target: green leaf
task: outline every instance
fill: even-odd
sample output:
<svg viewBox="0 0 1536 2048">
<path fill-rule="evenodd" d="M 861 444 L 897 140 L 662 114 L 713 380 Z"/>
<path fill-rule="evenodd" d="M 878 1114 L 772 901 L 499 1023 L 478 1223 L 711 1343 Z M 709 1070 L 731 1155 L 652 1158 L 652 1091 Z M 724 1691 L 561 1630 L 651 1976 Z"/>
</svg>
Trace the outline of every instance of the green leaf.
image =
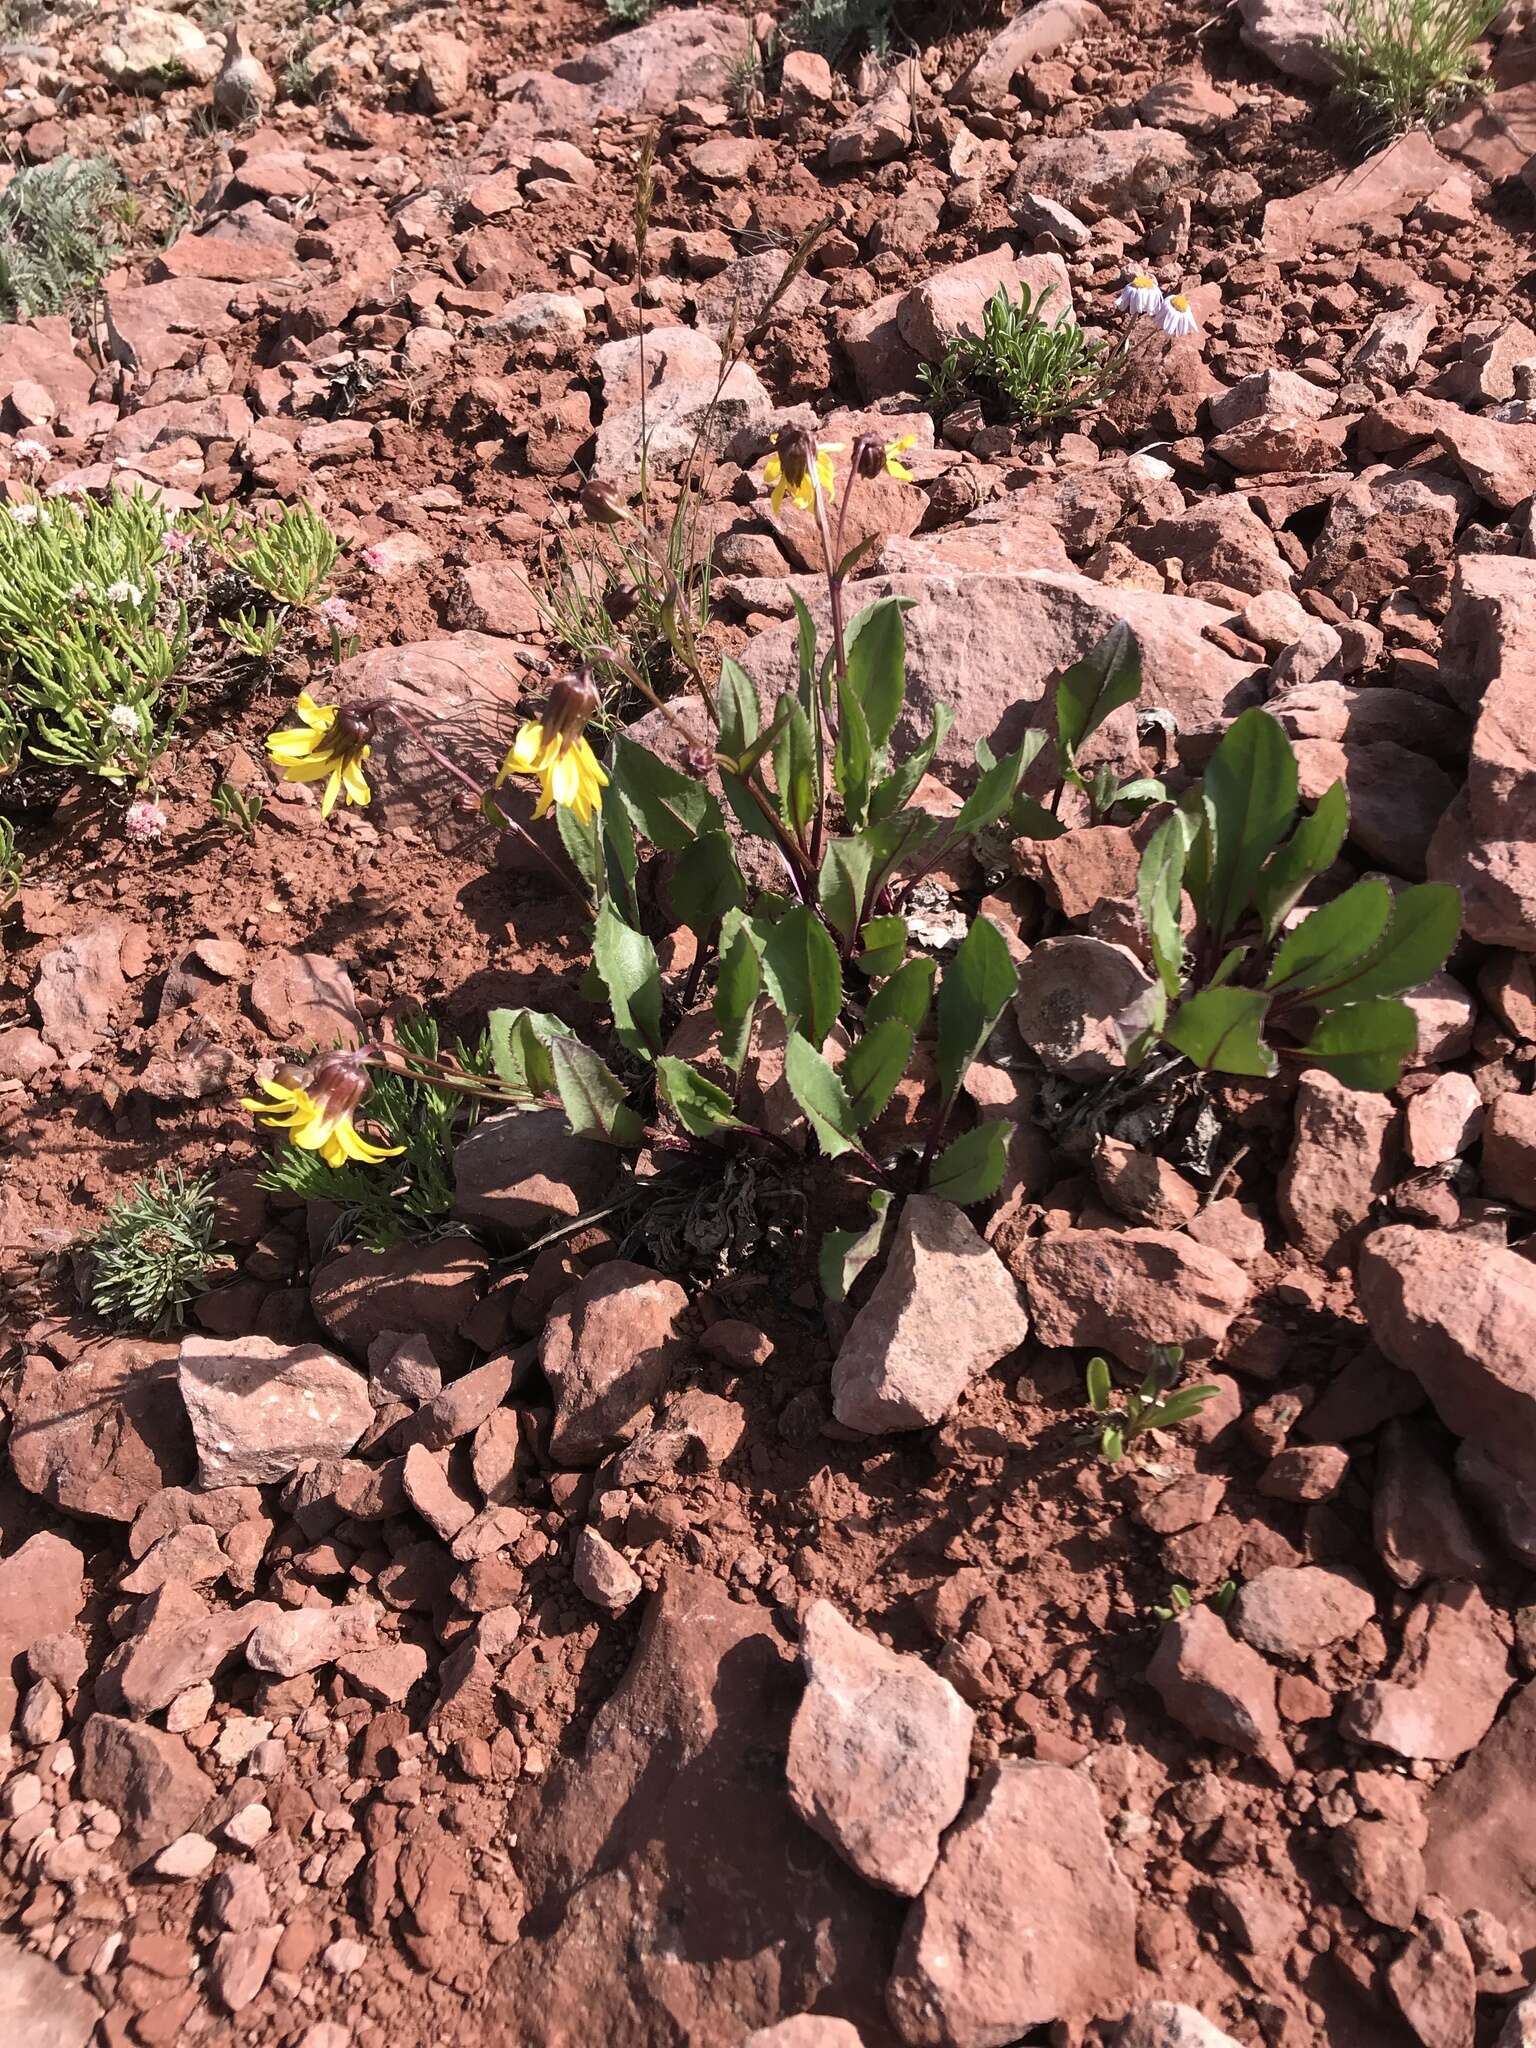
<svg viewBox="0 0 1536 2048">
<path fill-rule="evenodd" d="M 780 697 L 772 722 L 760 730 L 750 744 L 746 746 L 737 758 L 737 769 L 742 776 L 749 775 L 761 759 L 771 751 L 793 710 L 796 701 L 792 694 L 786 692 Z"/>
<path fill-rule="evenodd" d="M 686 1131 L 697 1137 L 708 1138 L 728 1129 L 740 1127 L 730 1096 L 685 1061 L 670 1056 L 657 1059 L 656 1068 L 660 1092 Z"/>
<path fill-rule="evenodd" d="M 946 1146 L 937 1156 L 929 1169 L 928 1190 L 933 1194 L 963 1206 L 989 1198 L 1000 1188 L 1006 1168 L 1011 1123 L 1002 1117 L 985 1120 Z"/>
<path fill-rule="evenodd" d="M 797 621 L 797 640 L 799 691 L 799 701 L 808 714 L 814 697 L 817 662 L 818 637 L 816 624 L 799 593 L 791 588 L 791 598 Z"/>
<path fill-rule="evenodd" d="M 839 725 L 833 753 L 833 783 L 842 799 L 848 822 L 857 830 L 865 823 L 873 761 L 869 729 L 862 706 L 850 686 L 840 680 L 838 685 Z"/>
<path fill-rule="evenodd" d="M 819 1254 L 819 1276 L 824 1293 L 830 1302 L 843 1302 L 859 1275 L 878 1255 L 892 1198 L 886 1190 L 873 1190 L 870 1196 L 871 1223 L 863 1229 L 856 1231 L 830 1231 L 823 1236 Z"/>
<path fill-rule="evenodd" d="M 1064 835 L 1069 828 L 1061 819 L 1053 815 L 1031 795 L 1021 792 L 1015 798 L 1009 812 L 1008 829 L 1010 836 L 1044 840 L 1053 840 Z"/>
<path fill-rule="evenodd" d="M 557 825 L 562 844 L 572 864 L 595 902 L 603 896 L 607 875 L 601 813 L 594 810 L 585 825 L 580 824 L 568 806 L 556 805 L 555 812 Z"/>
<path fill-rule="evenodd" d="M 653 1056 L 661 1050 L 661 982 L 658 958 L 651 940 L 625 923 L 610 901 L 605 900 L 596 917 L 592 945 L 593 959 L 608 994 L 617 1034 L 626 1049 L 640 1056 Z"/>
<path fill-rule="evenodd" d="M 638 868 L 638 858 L 633 823 L 627 808 L 610 788 L 605 791 L 601 815 L 607 890 L 615 899 L 622 913 L 630 923 L 638 924 L 639 910 L 634 886 Z"/>
<path fill-rule="evenodd" d="M 872 754 L 877 756 L 889 740 L 901 710 L 905 687 L 905 637 L 903 615 L 914 600 L 887 596 L 865 608 L 850 622 L 845 635 L 848 688 L 862 712 Z"/>
<path fill-rule="evenodd" d="M 1202 1385 L 1171 1393 L 1148 1411 L 1141 1421 L 1144 1428 L 1166 1428 L 1173 1427 L 1199 1413 L 1207 1401 L 1221 1391 L 1213 1385 Z"/>
<path fill-rule="evenodd" d="M 826 846 L 818 884 L 820 905 L 828 919 L 843 939 L 851 942 L 857 932 L 867 899 L 873 866 L 873 852 L 870 840 L 861 835 L 857 837 L 832 839 Z"/>
<path fill-rule="evenodd" d="M 905 920 L 899 915 L 892 914 L 870 919 L 863 926 L 859 936 L 861 949 L 855 957 L 855 963 L 871 979 L 884 978 L 895 973 L 905 958 L 908 936 Z"/>
<path fill-rule="evenodd" d="M 721 1053 L 731 1073 L 739 1075 L 748 1052 L 752 1022 L 762 978 L 757 947 L 744 919 L 737 913 L 730 913 L 722 926 L 713 1009 L 720 1035 Z"/>
<path fill-rule="evenodd" d="M 1113 1385 L 1111 1372 L 1106 1360 L 1099 1355 L 1089 1360 L 1086 1372 L 1086 1387 L 1089 1403 L 1096 1412 L 1103 1413 L 1108 1411 Z"/>
<path fill-rule="evenodd" d="M 928 1015 L 936 971 L 936 962 L 929 956 L 916 956 L 908 961 L 889 977 L 871 997 L 865 1010 L 865 1026 L 868 1031 L 888 1019 L 895 1018 L 905 1022 L 915 1037 L 920 1033 Z"/>
<path fill-rule="evenodd" d="M 796 1032 L 791 1032 L 785 1044 L 785 1077 L 796 1100 L 808 1118 L 827 1157 L 835 1157 L 849 1150 L 856 1134 L 851 1107 L 839 1076 L 820 1052 Z"/>
<path fill-rule="evenodd" d="M 773 750 L 775 779 L 778 791 L 781 817 L 790 830 L 802 840 L 815 811 L 817 796 L 817 752 L 815 738 L 809 717 L 799 704 L 792 704 Z"/>
<path fill-rule="evenodd" d="M 675 915 L 703 942 L 728 911 L 743 906 L 747 892 L 726 831 L 705 831 L 677 856 L 667 885 Z"/>
<path fill-rule="evenodd" d="M 1392 894 L 1383 880 L 1365 879 L 1314 911 L 1287 935 L 1276 952 L 1265 985 L 1269 990 L 1300 994 L 1336 981 L 1376 948 L 1392 917 Z"/>
<path fill-rule="evenodd" d="M 1134 634 L 1124 621 L 1117 621 L 1082 659 L 1067 669 L 1058 680 L 1056 696 L 1057 739 L 1062 768 L 1071 767 L 1081 746 L 1115 710 L 1139 697 L 1142 680 L 1140 650 Z"/>
<path fill-rule="evenodd" d="M 1167 996 L 1176 998 L 1182 985 L 1184 944 L 1180 926 L 1183 880 L 1194 826 L 1187 815 L 1175 809 L 1150 838 L 1139 862 L 1137 885 L 1139 905 L 1152 956 Z"/>
<path fill-rule="evenodd" d="M 646 748 L 622 736 L 616 739 L 612 782 L 638 830 L 662 851 L 681 851 L 700 831 L 719 828 L 723 823 L 716 800 L 700 780 L 683 775 Z"/>
<path fill-rule="evenodd" d="M 1266 938 L 1272 938 L 1311 881 L 1332 866 L 1347 836 L 1349 810 L 1346 786 L 1341 779 L 1329 787 L 1310 815 L 1302 819 L 1288 841 L 1275 852 L 1261 872 L 1254 893 Z"/>
<path fill-rule="evenodd" d="M 841 971 L 836 946 L 822 921 L 806 906 L 794 905 L 774 926 L 757 928 L 767 992 L 790 1025 L 798 1028 L 818 1051 L 836 1022 L 842 1003 Z"/>
<path fill-rule="evenodd" d="M 951 822 L 950 829 L 955 834 L 980 831 L 991 825 L 1009 809 L 1024 773 L 1044 742 L 1044 735 L 1036 729 L 1027 735 L 1024 743 L 1013 753 L 984 770 L 972 792 Z"/>
<path fill-rule="evenodd" d="M 734 760 L 739 758 L 758 735 L 761 727 L 761 712 L 756 689 L 751 678 L 741 666 L 729 656 L 724 656 L 721 661 L 716 700 L 720 718 L 719 750 Z"/>
<path fill-rule="evenodd" d="M 1226 987 L 1206 990 L 1178 1005 L 1163 1028 L 1164 1039 L 1204 1070 L 1267 1077 L 1276 1071 L 1276 1058 L 1259 1035 L 1271 998 L 1263 991 Z"/>
<path fill-rule="evenodd" d="M 902 1020 L 891 1018 L 865 1031 L 844 1060 L 839 1076 L 848 1100 L 854 1129 L 860 1131 L 880 1115 L 889 1102 L 908 1065 L 914 1046 L 913 1032 Z"/>
<path fill-rule="evenodd" d="M 1341 979 L 1309 990 L 1308 999 L 1320 1006 L 1325 994 L 1328 1007 L 1357 1003 L 1369 997 L 1397 995 L 1421 986 L 1442 968 L 1459 935 L 1461 918 L 1460 890 L 1449 884 L 1426 883 L 1405 889 L 1394 897 L 1387 931 L 1376 947 Z"/>
<path fill-rule="evenodd" d="M 1002 935 L 988 919 L 978 915 L 946 970 L 939 988 L 937 1065 L 942 1101 L 952 1104 L 966 1069 L 985 1044 L 1006 1005 L 1017 990 L 1017 972 Z"/>
<path fill-rule="evenodd" d="M 1256 708 L 1243 712 L 1228 729 L 1206 769 L 1202 787 L 1214 810 L 1214 839 L 1208 893 L 1207 920 L 1217 940 L 1226 938 L 1250 907 L 1261 868 L 1290 828 L 1297 806 L 1298 774 L 1295 753 L 1282 726 L 1269 714 Z"/>
<path fill-rule="evenodd" d="M 1408 1005 L 1396 997 L 1378 995 L 1328 1012 L 1318 1020 L 1309 1043 L 1301 1048 L 1298 1057 L 1307 1064 L 1324 1068 L 1348 1087 L 1364 1090 L 1385 1090 L 1398 1084 L 1404 1063 L 1417 1049 L 1417 1019 Z"/>
<path fill-rule="evenodd" d="M 937 703 L 934 708 L 932 728 L 928 737 L 914 752 L 905 757 L 876 787 L 871 798 L 868 815 L 873 823 L 898 814 L 911 799 L 953 723 L 954 713 L 946 703 Z"/>
<path fill-rule="evenodd" d="M 487 1029 L 493 1067 L 497 1077 L 512 1088 L 536 1096 L 548 1095 L 554 1089 L 554 1074 L 549 1049 L 554 1038 L 568 1034 L 569 1028 L 563 1021 L 548 1014 L 522 1009 L 495 1009 L 488 1014 Z"/>
<path fill-rule="evenodd" d="M 1124 1453 L 1124 1443 L 1122 1433 L 1117 1427 L 1107 1427 L 1101 1435 L 1100 1444 L 1102 1454 L 1108 1462 L 1119 1462 Z"/>
<path fill-rule="evenodd" d="M 624 1147 L 640 1145 L 645 1127 L 639 1115 L 627 1103 L 623 1086 L 597 1054 L 572 1036 L 554 1037 L 549 1046 L 556 1088 L 573 1134 Z"/>
</svg>

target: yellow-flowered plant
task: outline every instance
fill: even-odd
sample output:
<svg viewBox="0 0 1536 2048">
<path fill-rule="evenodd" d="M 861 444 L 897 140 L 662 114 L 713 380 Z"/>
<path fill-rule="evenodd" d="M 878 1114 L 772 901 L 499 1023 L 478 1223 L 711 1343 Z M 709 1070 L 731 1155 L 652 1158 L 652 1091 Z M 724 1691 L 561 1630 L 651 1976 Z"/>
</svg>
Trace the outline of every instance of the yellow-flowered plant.
<svg viewBox="0 0 1536 2048">
<path fill-rule="evenodd" d="M 786 496 L 802 511 L 813 512 L 817 509 L 818 493 L 822 503 L 830 503 L 835 495 L 835 467 L 832 457 L 843 450 L 840 443 L 815 443 L 807 447 L 803 435 L 785 435 L 783 449 L 778 446 L 780 436 L 775 436 L 775 444 L 764 465 L 763 482 L 770 489 L 772 512 L 779 514 Z"/>
<path fill-rule="evenodd" d="M 523 775 L 538 779 L 539 795 L 533 816 L 542 819 L 556 805 L 569 811 L 579 826 L 587 828 L 601 807 L 602 793 L 609 779 L 585 737 L 579 733 L 567 739 L 544 723 L 536 722 L 523 727 L 508 752 L 496 779 L 498 789 L 514 776 Z"/>
<path fill-rule="evenodd" d="M 403 1147 L 378 1145 L 362 1136 L 354 1125 L 351 1108 L 316 1100 L 300 1081 L 271 1078 L 259 1083 L 265 1097 L 242 1098 L 242 1105 L 260 1122 L 286 1133 L 290 1142 L 301 1150 L 316 1152 L 330 1167 L 339 1168 L 351 1161 L 372 1165 L 399 1154 Z"/>
<path fill-rule="evenodd" d="M 371 725 L 330 705 L 320 705 L 306 692 L 301 692 L 295 707 L 300 724 L 271 734 L 267 742 L 268 753 L 281 770 L 283 780 L 300 783 L 324 782 L 320 808 L 322 817 L 329 817 L 340 795 L 350 804 L 366 807 L 372 794 L 362 766 L 371 752 Z"/>
</svg>

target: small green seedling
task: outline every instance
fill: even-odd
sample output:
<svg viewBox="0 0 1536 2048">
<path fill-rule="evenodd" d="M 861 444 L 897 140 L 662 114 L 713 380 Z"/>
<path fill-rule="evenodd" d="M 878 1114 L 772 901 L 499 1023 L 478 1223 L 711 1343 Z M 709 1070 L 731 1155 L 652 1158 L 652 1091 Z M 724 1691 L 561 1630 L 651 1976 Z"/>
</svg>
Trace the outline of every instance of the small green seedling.
<svg viewBox="0 0 1536 2048">
<path fill-rule="evenodd" d="M 1180 1583 L 1174 1583 L 1170 1589 L 1168 1605 L 1154 1605 L 1153 1612 L 1160 1621 L 1169 1622 L 1191 1609 L 1195 1603 L 1194 1598 L 1187 1587 Z M 1217 1615 L 1225 1617 L 1237 1593 L 1237 1582 L 1229 1576 L 1214 1592 L 1207 1603 Z"/>
<path fill-rule="evenodd" d="M 1207 1384 L 1166 1393 L 1166 1377 L 1183 1362 L 1182 1346 L 1156 1346 L 1154 1364 L 1137 1390 L 1125 1394 L 1123 1407 L 1114 1406 L 1114 1389 L 1110 1366 L 1101 1355 L 1090 1360 L 1086 1374 L 1087 1397 L 1095 1413 L 1107 1418 L 1098 1439 L 1101 1453 L 1107 1462 L 1117 1463 L 1145 1437 L 1161 1429 L 1175 1427 L 1193 1417 L 1220 1390 Z"/>
<path fill-rule="evenodd" d="M 253 840 L 264 806 L 262 798 L 255 794 L 246 795 L 226 779 L 220 779 L 211 799 L 212 810 L 222 825 L 249 841 Z"/>
</svg>

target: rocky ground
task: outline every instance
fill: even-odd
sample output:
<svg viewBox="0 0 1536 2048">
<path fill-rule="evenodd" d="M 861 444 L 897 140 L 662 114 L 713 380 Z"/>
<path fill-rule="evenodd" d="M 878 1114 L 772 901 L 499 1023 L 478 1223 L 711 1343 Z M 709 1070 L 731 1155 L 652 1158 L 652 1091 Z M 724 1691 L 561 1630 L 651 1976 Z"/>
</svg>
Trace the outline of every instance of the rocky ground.
<svg viewBox="0 0 1536 2048">
<path fill-rule="evenodd" d="M 1536 2038 L 1536 1605 L 1536 559 L 1536 336 L 1530 315 L 1536 52 L 1512 10 L 1490 46 L 1493 93 L 1443 131 L 1378 146 L 1334 105 L 1308 0 L 1042 0 L 1015 18 L 912 22 L 884 66 L 789 54 L 751 99 L 741 58 L 771 18 L 678 8 L 625 32 L 569 0 L 425 11 L 363 3 L 243 19 L 132 7 L 20 18 L 0 41 L 0 125 L 18 162 L 107 151 L 139 197 L 131 260 L 107 280 L 111 361 L 61 318 L 0 329 L 0 487 L 18 496 L 41 440 L 47 492 L 142 479 L 178 502 L 312 498 L 349 543 L 341 589 L 363 623 L 346 688 L 395 687 L 484 762 L 560 651 L 534 601 L 584 479 L 635 480 L 642 319 L 661 496 L 714 389 L 733 308 L 750 321 L 815 223 L 830 223 L 727 387 L 704 536 L 717 568 L 712 642 L 773 679 L 815 536 L 770 515 L 757 473 L 776 425 L 912 434 L 916 489 L 878 488 L 882 541 L 863 582 L 910 596 L 911 704 L 957 708 L 942 770 L 962 780 L 977 737 L 1012 746 L 1057 668 L 1122 616 L 1143 642 L 1150 723 L 1124 747 L 1186 773 L 1243 707 L 1263 702 L 1295 738 L 1307 796 L 1347 779 L 1352 833 L 1339 873 L 1457 882 L 1465 939 L 1415 1005 L 1420 1050 L 1393 1096 L 1360 1096 L 1317 1074 L 1216 1091 L 1217 1132 L 1083 1146 L 1054 1114 L 1119 1055 L 1103 943 L 1138 977 L 1134 833 L 1097 826 L 955 880 L 1015 937 L 1025 982 L 973 1094 L 1017 1125 L 1007 1199 L 966 1238 L 913 1202 L 889 1276 L 849 1326 L 790 1263 L 685 1290 L 588 1235 L 521 1265 L 507 1255 L 551 1206 L 579 1212 L 583 1166 L 489 1127 L 459 1151 L 460 1234 L 385 1255 L 329 1251 L 333 1218 L 263 1194 L 240 1089 L 274 1050 L 352 1034 L 405 998 L 468 1030 L 508 1001 L 582 1018 L 583 932 L 419 777 L 383 775 L 379 802 L 322 828 L 309 792 L 269 787 L 259 744 L 287 700 L 204 702 L 164 781 L 165 839 L 143 848 L 85 791 L 45 792 L 20 817 L 28 881 L 0 954 L 4 1466 L 0 2006 L 23 2048 L 227 2038 L 305 2048 L 429 2043 L 972 2048 L 1012 2041 L 1516 2048 Z M 1130 269 L 1190 292 L 1201 334 L 1146 346 L 1107 409 L 1042 435 L 922 407 L 917 376 L 1001 280 L 1047 284 L 1100 327 Z M 73 1306 L 64 1251 L 154 1161 L 211 1168 L 238 1268 L 200 1302 L 184 1343 L 107 1335 Z M 1178 1341 L 1220 1393 L 1148 1471 L 1103 1468 L 1081 1438 L 1086 1347 L 1136 1365 L 1150 1339 Z M 641 143 L 660 134 L 647 275 L 635 278 L 629 220 Z M 208 826 L 220 776 L 267 798 L 250 845 Z"/>
</svg>

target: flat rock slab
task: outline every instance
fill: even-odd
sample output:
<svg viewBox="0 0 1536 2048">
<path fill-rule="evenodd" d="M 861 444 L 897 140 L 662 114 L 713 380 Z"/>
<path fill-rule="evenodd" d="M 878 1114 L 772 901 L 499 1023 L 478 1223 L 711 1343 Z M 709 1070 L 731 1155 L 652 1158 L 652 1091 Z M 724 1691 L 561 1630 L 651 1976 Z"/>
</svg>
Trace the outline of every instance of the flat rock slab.
<svg viewBox="0 0 1536 2048">
<path fill-rule="evenodd" d="M 319 1344 L 286 1345 L 261 1336 L 223 1339 L 191 1335 L 183 1341 L 178 1368 L 179 1383 L 198 1449 L 202 1483 L 207 1487 L 270 1483 L 285 1478 L 307 1460 L 345 1457 L 374 1419 L 367 1379 Z"/>
<path fill-rule="evenodd" d="M 38 1355 L 26 1360 L 16 1390 L 13 1427 L 7 1451 L 22 1486 L 71 1514 L 130 1523 L 161 1490 L 190 1481 L 195 1469 L 192 1437 L 177 1387 L 175 1345 L 144 1339 L 112 1338 L 87 1345 L 75 1363 L 58 1369 Z"/>
<path fill-rule="evenodd" d="M 912 1898 L 922 1890 L 937 1860 L 941 1833 L 959 1812 L 965 1796 L 975 1715 L 949 1683 L 914 1656 L 896 1653 L 847 1622 L 829 1602 L 816 1599 L 804 1617 L 800 1654 L 808 1682 L 790 1734 L 787 1769 L 789 1794 L 801 1816 L 871 1882 Z"/>
<path fill-rule="evenodd" d="M 1311 249 L 1355 246 L 1366 226 L 1378 234 L 1387 220 L 1402 220 L 1421 202 L 1458 174 L 1422 131 L 1413 131 L 1393 141 L 1382 151 L 1295 196 L 1270 202 L 1264 210 L 1262 241 L 1265 254 L 1278 261 L 1300 261 Z"/>
<path fill-rule="evenodd" d="M 1391 1678 L 1368 1682 L 1346 1703 L 1339 1725 L 1354 1740 L 1375 1743 L 1411 1760 L 1453 1761 L 1475 1747 L 1490 1730 L 1509 1686 L 1511 1675 L 1508 1644 L 1492 1611 L 1474 1585 L 1449 1583 L 1432 1589 L 1409 1614 Z"/>
<path fill-rule="evenodd" d="M 98 1800 L 117 1814 L 123 1825 L 123 1840 L 137 1860 L 144 1860 L 198 1826 L 215 1789 L 179 1735 L 96 1712 L 87 1720 L 81 1741 L 80 1790 L 85 1798 Z"/>
<path fill-rule="evenodd" d="M 1430 1887 L 1458 1914 L 1478 1908 L 1489 1912 L 1507 1928 L 1518 1951 L 1536 1946 L 1536 1833 L 1531 1824 L 1531 1787 L 1536 1781 L 1536 1684 L 1535 1680 L 1516 1692 L 1507 1710 L 1455 1772 L 1440 1781 L 1427 1802 L 1429 1836 L 1423 1853 Z"/>
<path fill-rule="evenodd" d="M 1136 1979 L 1134 1894 L 1113 1861 L 1092 1780 L 1055 1764 L 1011 1761 L 989 1766 L 960 1820 L 946 1837 L 937 1869 L 907 1918 L 887 1990 L 888 2009 L 903 2039 L 915 2048 L 989 2048 L 1061 2021 L 1076 2031 L 1091 2019 L 1114 2019 L 1125 2011 Z"/>
<path fill-rule="evenodd" d="M 85 2048 L 93 2038 L 102 2011 L 95 1999 L 60 1967 L 9 1936 L 0 1936 L 0 2032 L 10 2048 Z"/>
<path fill-rule="evenodd" d="M 687 1304 L 685 1291 L 675 1282 L 626 1260 L 609 1260 L 562 1297 L 546 1323 L 541 1341 L 540 1362 L 555 1392 L 556 1410 L 549 1451 L 560 1464 L 592 1465 L 635 1433 L 644 1410 L 661 1394 L 682 1354 L 675 1323 Z"/>
</svg>

